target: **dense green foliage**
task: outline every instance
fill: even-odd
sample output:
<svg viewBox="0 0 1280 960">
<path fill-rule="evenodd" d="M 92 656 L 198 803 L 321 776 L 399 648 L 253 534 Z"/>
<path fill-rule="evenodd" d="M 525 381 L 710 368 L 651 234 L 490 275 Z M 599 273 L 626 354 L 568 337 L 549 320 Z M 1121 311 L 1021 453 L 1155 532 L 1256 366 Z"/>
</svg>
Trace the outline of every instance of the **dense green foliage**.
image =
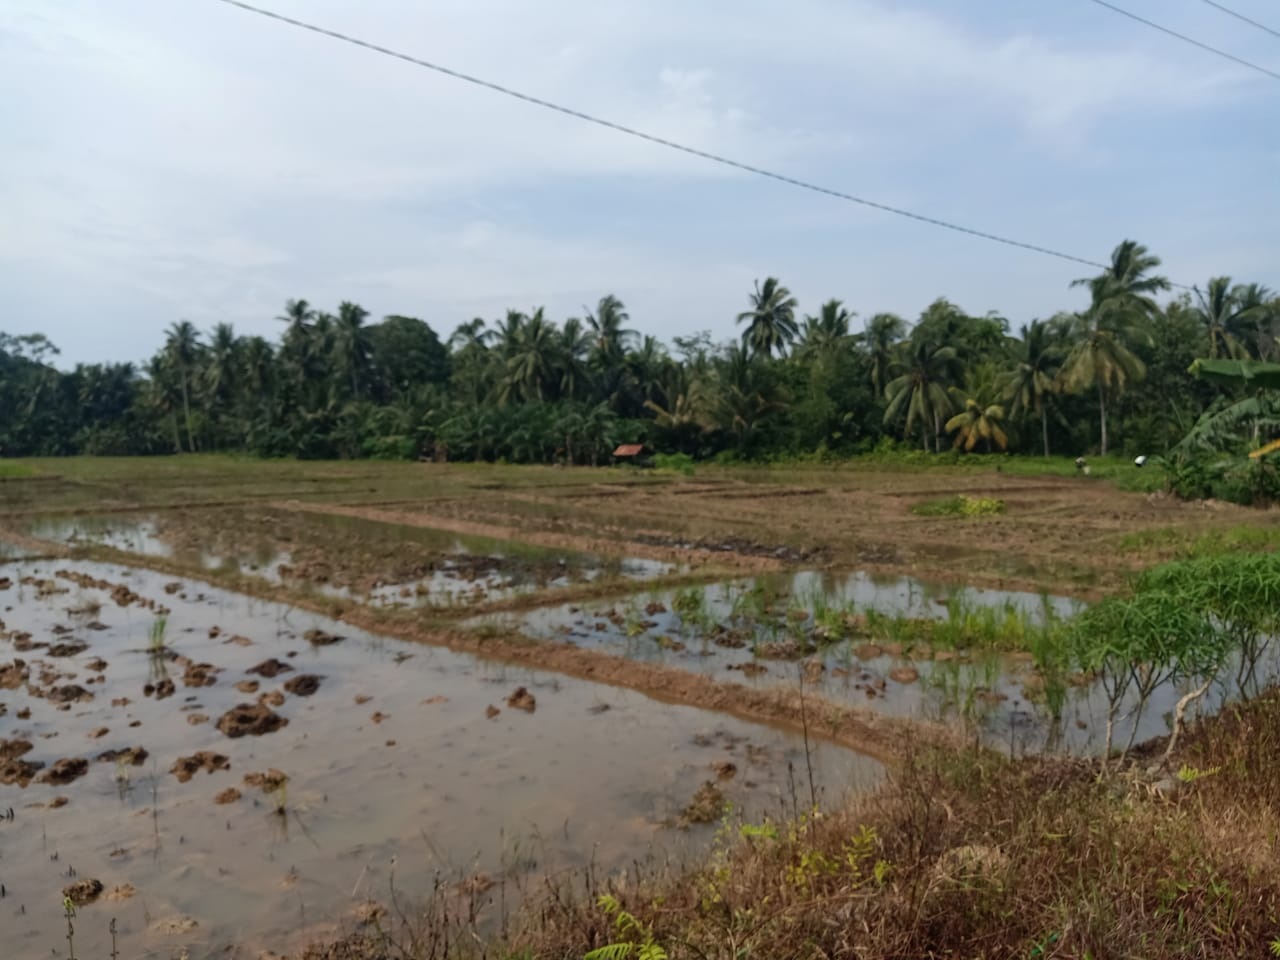
<svg viewBox="0 0 1280 960">
<path fill-rule="evenodd" d="M 1252 393 L 1249 384 L 1212 384 L 1188 372 L 1196 357 L 1274 359 L 1280 351 L 1280 301 L 1264 289 L 1214 277 L 1204 293 L 1158 304 L 1153 296 L 1169 287 L 1146 248 L 1126 240 L 1104 274 L 1078 281 L 1090 291 L 1090 307 L 1078 314 L 1059 313 L 1014 332 L 999 314 L 972 315 L 943 298 L 931 303 L 912 325 L 893 315 L 876 314 L 854 333 L 854 314 L 834 299 L 813 316 L 797 318 L 795 297 L 775 277 L 758 282 L 739 317 L 741 342 L 717 344 L 705 333 L 676 338 L 671 348 L 633 330 L 623 303 L 608 295 L 582 317 L 555 323 L 540 309 L 461 324 L 445 344 L 426 322 L 400 315 L 373 324 L 361 306 L 344 301 L 332 315 L 296 299 L 286 305 L 279 342 L 237 334 L 225 323 L 203 333 L 184 320 L 169 326 L 162 348 L 145 364 L 82 364 L 67 372 L 52 365 L 56 349 L 40 335 L 0 336 L 0 452 L 6 455 L 125 454 L 227 450 L 267 456 L 416 458 L 586 463 L 604 462 L 618 442 L 647 442 L 657 452 L 733 460 L 841 456 L 902 443 L 923 451 L 1121 452 L 1169 453 L 1207 411 L 1232 408 Z"/>
</svg>

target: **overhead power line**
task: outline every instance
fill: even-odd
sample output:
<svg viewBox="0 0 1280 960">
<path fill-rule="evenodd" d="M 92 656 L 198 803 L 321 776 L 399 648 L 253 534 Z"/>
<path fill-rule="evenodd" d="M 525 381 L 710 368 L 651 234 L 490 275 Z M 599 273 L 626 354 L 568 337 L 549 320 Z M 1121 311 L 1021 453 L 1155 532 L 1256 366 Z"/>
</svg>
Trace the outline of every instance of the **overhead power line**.
<svg viewBox="0 0 1280 960">
<path fill-rule="evenodd" d="M 484 79 L 333 30 L 299 20 L 238 0 L 217 0 L 222 3 L 295 27 L 387 56 L 580 120 L 690 155 L 796 187 L 929 225 L 1094 268 L 1107 269 L 1107 264 L 1035 244 L 972 228 L 833 189 L 679 143 L 518 91 Z"/>
<path fill-rule="evenodd" d="M 1233 62 L 1276 80 L 1280 80 L 1280 73 L 1257 64 L 1178 32 L 1104 0 L 1090 0 L 1094 3 L 1127 18 Z M 234 0 L 225 0 L 226 3 Z"/>
<path fill-rule="evenodd" d="M 1207 4 L 1234 18 L 1276 37 L 1280 38 L 1280 31 L 1272 28 L 1221 4 L 1212 0 L 1202 0 Z"/>
</svg>

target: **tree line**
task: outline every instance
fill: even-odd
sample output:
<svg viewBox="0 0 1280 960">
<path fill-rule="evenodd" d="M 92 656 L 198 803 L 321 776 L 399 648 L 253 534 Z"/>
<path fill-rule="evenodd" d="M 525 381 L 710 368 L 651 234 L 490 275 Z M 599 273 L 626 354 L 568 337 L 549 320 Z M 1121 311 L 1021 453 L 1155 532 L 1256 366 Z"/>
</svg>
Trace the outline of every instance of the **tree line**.
<svg viewBox="0 0 1280 960">
<path fill-rule="evenodd" d="M 803 318 L 790 291 L 776 277 L 757 282 L 737 320 L 742 336 L 719 344 L 706 333 L 675 337 L 669 346 L 634 329 L 624 303 L 611 295 L 558 324 L 540 308 L 462 323 L 445 342 L 424 320 L 396 314 L 372 323 L 366 309 L 345 301 L 331 314 L 303 300 L 287 301 L 278 342 L 239 334 L 225 322 L 204 333 L 185 320 L 171 324 L 158 351 L 145 364 L 99 363 L 58 370 L 56 347 L 40 334 L 0 335 L 0 453 L 7 455 L 124 455 L 195 451 L 236 451 L 265 456 L 327 458 L 447 456 L 451 460 L 602 463 L 619 442 L 644 442 L 659 450 L 701 458 L 752 459 L 850 455 L 897 443 L 923 450 L 1159 453 L 1172 448 L 1227 389 L 1195 378 L 1187 370 L 1197 357 L 1280 360 L 1280 298 L 1265 288 L 1217 276 L 1193 292 L 1158 301 L 1170 287 L 1155 256 L 1137 242 L 1116 246 L 1106 271 L 1074 282 L 1090 294 L 1085 310 L 1052 314 L 1014 330 L 998 312 L 972 315 L 946 299 L 932 301 L 913 322 L 887 312 L 869 316 L 856 332 L 856 314 L 835 298 Z"/>
</svg>

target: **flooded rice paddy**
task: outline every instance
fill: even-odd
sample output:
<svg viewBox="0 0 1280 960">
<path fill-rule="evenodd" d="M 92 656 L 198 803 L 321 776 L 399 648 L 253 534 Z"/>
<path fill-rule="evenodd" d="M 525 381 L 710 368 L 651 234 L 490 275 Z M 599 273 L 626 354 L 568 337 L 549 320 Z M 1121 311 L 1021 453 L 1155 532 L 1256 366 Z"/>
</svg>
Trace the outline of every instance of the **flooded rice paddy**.
<svg viewBox="0 0 1280 960">
<path fill-rule="evenodd" d="M 479 615 L 465 622 L 474 630 L 513 629 L 534 639 L 559 641 L 631 659 L 660 664 L 754 687 L 800 689 L 838 703 L 863 706 L 888 716 L 966 723 L 986 744 L 1015 753 L 1049 750 L 1095 755 L 1103 750 L 1109 705 L 1098 681 L 1067 669 L 1046 675 L 1032 652 L 1049 626 L 1065 621 L 1084 607 L 1080 600 L 1039 594 L 927 584 L 910 578 L 804 571 L 572 604 L 550 605 L 524 612 Z M 1170 732 L 1171 711 L 1188 686 L 1169 683 L 1158 688 L 1142 711 L 1126 703 L 1114 733 L 1120 744 L 1133 735 L 1138 742 Z M 1198 708 L 1212 712 L 1235 691 L 1213 690 Z"/>
<path fill-rule="evenodd" d="M 451 607 L 473 605 L 611 578 L 642 581 L 672 572 L 676 565 L 642 558 L 607 558 L 580 552 L 543 550 L 516 543 L 345 517 L 263 510 L 229 517 L 207 512 L 161 515 L 82 515 L 33 519 L 26 532 L 32 537 L 68 545 L 99 545 L 143 556 L 177 560 L 201 570 L 226 570 L 330 597 L 384 607 Z"/>
<path fill-rule="evenodd" d="M 796 789 L 804 795 L 805 744 L 796 736 L 689 707 L 667 705 L 627 691 L 378 637 L 281 604 L 262 602 L 201 583 L 113 565 L 62 560 L 0 563 L 0 812 L 0 907 L 6 956 L 66 956 L 63 889 L 77 883 L 90 902 L 78 908 L 75 943 L 78 956 L 108 956 L 108 923 L 115 918 L 123 957 L 224 956 L 230 947 L 282 950 L 339 929 L 368 898 L 387 904 L 393 887 L 410 905 L 440 879 L 456 895 L 516 900 L 521 880 L 593 864 L 603 872 L 621 869 L 644 852 L 680 856 L 711 840 L 724 802 L 755 818 L 794 810 Z M 816 742 L 810 745 L 817 784 L 829 802 L 878 780 L 879 765 L 855 753 Z"/>
</svg>

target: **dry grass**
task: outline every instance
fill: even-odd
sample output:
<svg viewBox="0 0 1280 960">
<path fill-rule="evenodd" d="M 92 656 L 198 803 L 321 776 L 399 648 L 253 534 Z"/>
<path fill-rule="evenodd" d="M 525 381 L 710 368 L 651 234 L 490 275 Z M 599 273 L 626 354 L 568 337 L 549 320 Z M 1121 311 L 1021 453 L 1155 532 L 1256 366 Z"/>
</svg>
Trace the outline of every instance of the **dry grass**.
<svg viewBox="0 0 1280 960">
<path fill-rule="evenodd" d="M 532 897 L 504 940 L 483 942 L 460 933 L 446 945 L 437 936 L 432 953 L 401 949 L 403 936 L 378 933 L 311 950 L 307 960 L 464 957 L 578 958 L 619 938 L 615 925 L 595 903 L 600 893 L 612 893 L 671 958 L 1095 958 L 1263 957 L 1280 933 L 1280 874 L 1275 870 L 1280 803 L 1280 699 L 1273 697 L 1229 711 L 1191 735 L 1179 756 L 1184 776 L 1166 779 L 1158 790 L 1140 768 L 1104 774 L 1091 762 L 1042 758 L 1013 762 L 984 753 L 916 749 L 882 787 L 832 814 L 775 825 L 743 825 L 728 818 L 717 848 L 700 864 L 686 869 L 638 870 L 621 879 L 549 884 Z M 443 923 L 438 903 L 431 922 Z"/>
</svg>

